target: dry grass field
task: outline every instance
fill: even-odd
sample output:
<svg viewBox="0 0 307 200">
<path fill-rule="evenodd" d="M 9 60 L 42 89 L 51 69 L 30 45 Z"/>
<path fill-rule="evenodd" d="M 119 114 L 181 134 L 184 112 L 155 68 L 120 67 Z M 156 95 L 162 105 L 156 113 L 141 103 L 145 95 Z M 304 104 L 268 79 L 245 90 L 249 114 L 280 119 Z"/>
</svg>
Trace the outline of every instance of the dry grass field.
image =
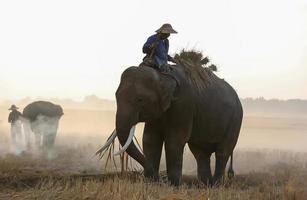
<svg viewBox="0 0 307 200">
<path fill-rule="evenodd" d="M 193 199 L 201 200 L 214 199 L 245 199 L 307 199 L 307 149 L 306 145 L 307 137 L 307 121 L 305 117 L 270 116 L 252 115 L 245 116 L 241 134 L 234 157 L 234 168 L 237 176 L 232 180 L 226 180 L 222 186 L 208 188 L 197 182 L 195 161 L 187 146 L 185 150 L 183 176 L 183 184 L 177 188 L 168 185 L 165 179 L 165 166 L 162 155 L 161 172 L 161 182 L 154 183 L 144 179 L 141 171 L 121 173 L 115 170 L 114 166 L 110 164 L 105 169 L 105 159 L 100 160 L 92 155 L 104 141 L 113 128 L 114 120 L 114 112 L 110 111 L 67 110 L 60 124 L 60 128 L 56 143 L 56 159 L 49 160 L 36 153 L 24 153 L 18 156 L 14 155 L 10 150 L 9 128 L 6 122 L 6 113 L 2 112 L 0 116 L 0 172 L 0 199 L 109 199 L 170 199 L 174 200 Z M 135 163 L 131 163 L 132 168 L 139 168 Z M 137 129 L 140 138 L 142 126 Z M 214 155 L 211 160 L 214 166 Z"/>
<path fill-rule="evenodd" d="M 105 170 L 102 163 L 89 156 L 90 147 L 71 148 L 59 147 L 61 149 L 56 159 L 50 161 L 40 157 L 34 157 L 30 155 L 15 156 L 8 154 L 0 159 L 0 199 L 116 199 L 212 199 L 307 199 L 307 153 L 294 153 L 275 151 L 268 152 L 264 151 L 240 151 L 236 152 L 236 166 L 246 167 L 253 170 L 247 173 L 240 173 L 232 180 L 226 180 L 223 186 L 209 188 L 205 187 L 198 183 L 195 175 L 184 175 L 183 180 L 183 185 L 178 188 L 172 187 L 167 184 L 162 173 L 161 178 L 161 182 L 155 183 L 145 180 L 140 172 L 114 173 L 111 169 Z M 269 160 L 275 160 L 277 155 L 282 161 L 269 164 Z M 262 162 L 266 162 L 266 166 L 261 165 Z"/>
</svg>

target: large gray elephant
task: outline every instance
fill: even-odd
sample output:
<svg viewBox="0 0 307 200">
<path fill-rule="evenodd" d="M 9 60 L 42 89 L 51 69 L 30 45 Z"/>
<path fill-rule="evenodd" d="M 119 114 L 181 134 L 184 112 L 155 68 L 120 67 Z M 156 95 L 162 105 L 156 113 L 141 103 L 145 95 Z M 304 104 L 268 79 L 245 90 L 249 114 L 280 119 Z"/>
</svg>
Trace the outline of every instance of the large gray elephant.
<svg viewBox="0 0 307 200">
<path fill-rule="evenodd" d="M 63 114 L 63 110 L 60 105 L 56 105 L 50 102 L 44 101 L 37 101 L 32 103 L 31 103 L 24 108 L 23 112 L 24 122 L 25 120 L 24 126 L 25 132 L 28 136 L 30 131 L 34 132 L 35 139 L 35 143 L 37 148 L 42 150 L 50 156 L 51 151 L 54 145 L 55 140 L 58 128 L 59 120 Z"/>
<path fill-rule="evenodd" d="M 113 139 L 117 136 L 124 150 L 133 158 L 144 167 L 145 176 L 155 179 L 159 178 L 159 169 L 162 147 L 164 142 L 166 157 L 167 175 L 170 182 L 175 185 L 180 184 L 182 175 L 183 152 L 185 144 L 187 143 L 197 162 L 198 176 L 201 181 L 206 184 L 215 184 L 220 182 L 224 176 L 227 160 L 231 157 L 239 135 L 243 113 L 240 101 L 234 89 L 225 81 L 217 77 L 210 68 L 202 68 L 200 56 L 193 52 L 184 52 L 176 57 L 178 64 L 167 73 L 162 73 L 152 68 L 144 66 L 140 67 L 129 67 L 122 74 L 120 84 L 116 92 L 117 109 L 116 116 L 116 130 L 109 139 L 104 147 L 108 146 Z M 143 134 L 143 154 L 138 150 L 132 139 L 134 126 L 139 122 L 146 122 Z M 214 176 L 211 175 L 210 158 L 212 153 L 215 153 L 216 160 Z"/>
</svg>

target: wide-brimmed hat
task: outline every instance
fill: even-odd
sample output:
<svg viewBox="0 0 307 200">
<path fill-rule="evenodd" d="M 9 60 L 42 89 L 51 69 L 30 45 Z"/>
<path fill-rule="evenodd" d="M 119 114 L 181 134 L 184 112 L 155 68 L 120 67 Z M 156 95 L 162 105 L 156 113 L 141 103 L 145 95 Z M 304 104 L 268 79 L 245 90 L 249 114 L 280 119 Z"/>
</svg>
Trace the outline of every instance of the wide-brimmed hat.
<svg viewBox="0 0 307 200">
<path fill-rule="evenodd" d="M 20 109 L 15 105 L 14 104 L 12 105 L 11 106 L 8 110 L 15 110 Z"/>
<path fill-rule="evenodd" d="M 170 34 L 175 33 L 179 33 L 173 29 L 171 25 L 172 24 L 165 23 L 167 24 L 163 24 L 158 30 L 155 31 L 158 33 L 168 33 Z"/>
</svg>

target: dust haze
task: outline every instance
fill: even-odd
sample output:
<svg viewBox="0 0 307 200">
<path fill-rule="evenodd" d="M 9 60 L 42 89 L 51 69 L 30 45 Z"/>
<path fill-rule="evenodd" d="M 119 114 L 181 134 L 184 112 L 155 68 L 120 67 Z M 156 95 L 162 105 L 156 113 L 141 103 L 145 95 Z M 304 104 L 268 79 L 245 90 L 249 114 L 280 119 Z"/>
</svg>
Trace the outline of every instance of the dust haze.
<svg viewBox="0 0 307 200">
<path fill-rule="evenodd" d="M 244 110 L 244 117 L 239 140 L 235 149 L 234 158 L 234 165 L 236 173 L 242 174 L 254 171 L 262 171 L 269 170 L 271 166 L 282 165 L 289 165 L 293 164 L 307 166 L 307 101 L 299 100 L 290 100 L 286 101 L 274 100 L 266 100 L 262 98 L 256 99 L 241 99 Z M 56 158 L 52 161 L 48 167 L 54 170 L 63 170 L 72 173 L 101 173 L 105 171 L 105 159 L 99 160 L 94 154 L 97 149 L 103 144 L 114 129 L 115 125 L 116 102 L 112 101 L 100 99 L 94 95 L 86 97 L 83 101 L 77 102 L 70 100 L 65 100 L 53 99 L 49 101 L 62 105 L 64 114 L 59 123 L 59 128 L 55 145 Z M 34 99 L 24 99 L 15 102 L 7 101 L 0 102 L 0 153 L 1 157 L 5 158 L 12 155 L 10 140 L 10 128 L 7 122 L 8 110 L 9 106 L 14 103 L 21 107 L 20 111 L 29 103 Z M 194 159 L 187 146 L 185 146 L 183 174 L 196 174 L 196 164 Z M 143 124 L 138 124 L 136 131 L 136 136 L 141 143 Z M 161 170 L 165 170 L 164 155 L 162 155 L 161 164 Z M 110 171 L 117 170 L 110 163 L 106 168 Z M 131 165 L 138 166 L 134 161 Z"/>
</svg>

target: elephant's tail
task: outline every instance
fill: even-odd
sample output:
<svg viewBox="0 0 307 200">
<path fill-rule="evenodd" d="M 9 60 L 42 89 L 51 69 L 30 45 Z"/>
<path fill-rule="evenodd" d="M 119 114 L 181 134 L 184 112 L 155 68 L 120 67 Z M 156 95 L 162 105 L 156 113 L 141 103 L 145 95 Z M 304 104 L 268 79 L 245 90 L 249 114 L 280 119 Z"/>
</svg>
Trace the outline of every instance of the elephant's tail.
<svg viewBox="0 0 307 200">
<path fill-rule="evenodd" d="M 233 150 L 230 156 L 230 163 L 228 171 L 228 178 L 230 179 L 234 177 L 233 162 Z"/>
</svg>

